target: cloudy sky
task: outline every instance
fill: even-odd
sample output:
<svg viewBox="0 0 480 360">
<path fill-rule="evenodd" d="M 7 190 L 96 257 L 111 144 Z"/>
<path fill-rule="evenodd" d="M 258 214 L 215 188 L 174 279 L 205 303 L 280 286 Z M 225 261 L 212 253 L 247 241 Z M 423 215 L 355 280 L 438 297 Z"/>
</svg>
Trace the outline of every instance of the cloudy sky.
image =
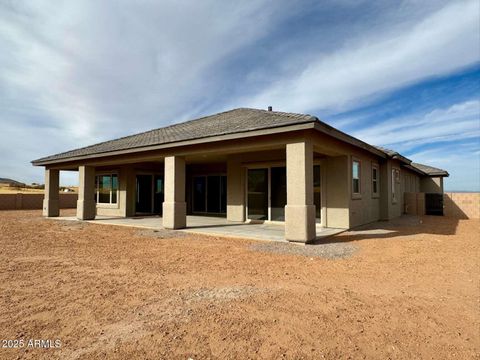
<svg viewBox="0 0 480 360">
<path fill-rule="evenodd" d="M 43 156 L 237 107 L 265 108 L 271 104 L 275 110 L 313 114 L 326 122 L 367 142 L 391 148 L 416 161 L 447 169 L 452 176 L 445 182 L 448 190 L 480 190 L 480 10 L 478 1 L 375 1 L 343 0 L 308 1 L 280 0 L 229 1 L 223 0 L 173 1 L 36 1 L 0 0 L 0 176 L 27 182 L 43 182 L 43 169 L 30 166 L 30 161 Z M 65 184 L 74 183 L 76 178 L 67 174 L 61 177 Z"/>
</svg>

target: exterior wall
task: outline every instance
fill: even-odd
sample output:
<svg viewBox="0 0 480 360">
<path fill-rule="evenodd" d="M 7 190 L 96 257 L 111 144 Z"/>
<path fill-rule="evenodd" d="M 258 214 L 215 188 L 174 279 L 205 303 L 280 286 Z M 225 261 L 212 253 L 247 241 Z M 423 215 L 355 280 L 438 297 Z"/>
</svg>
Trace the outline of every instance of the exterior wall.
<svg viewBox="0 0 480 360">
<path fill-rule="evenodd" d="M 407 169 L 403 168 L 398 160 L 389 160 L 382 162 L 381 167 L 381 214 L 380 218 L 383 220 L 389 220 L 402 215 L 406 211 L 405 192 L 418 192 L 420 188 L 420 177 L 414 172 Z M 393 170 L 396 169 L 399 171 L 399 181 L 395 181 L 396 191 L 397 196 L 395 201 L 393 198 Z"/>
<path fill-rule="evenodd" d="M 326 196 L 326 220 L 323 226 L 337 228 L 350 228 L 350 215 L 349 211 L 350 199 L 349 185 L 350 187 L 349 168 L 349 156 L 328 157 L 325 162 L 326 166 L 325 173 L 325 186 L 326 188 L 324 192 Z"/>
<path fill-rule="evenodd" d="M 0 194 L 0 210 L 16 210 L 43 209 L 43 203 L 44 195 L 40 193 L 25 194 L 23 193 L 18 193 L 16 194 Z M 61 209 L 72 208 L 76 208 L 76 204 L 78 195 L 74 193 L 59 193 L 59 206 Z"/>
<path fill-rule="evenodd" d="M 379 165 L 378 160 L 373 156 L 356 152 L 350 156 L 349 169 L 349 184 L 348 188 L 349 192 L 350 210 L 350 227 L 353 227 L 372 222 L 380 220 L 380 192 L 378 196 L 373 194 L 372 183 L 372 168 L 374 164 Z M 360 196 L 353 194 L 352 177 L 352 164 L 353 160 L 360 161 Z M 379 172 L 379 185 L 381 189 L 383 182 L 383 178 Z"/>
<path fill-rule="evenodd" d="M 444 215 L 450 217 L 461 219 L 480 219 L 480 193 L 454 193 L 450 192 L 444 194 Z"/>
<path fill-rule="evenodd" d="M 96 175 L 104 173 L 112 172 L 116 172 L 118 175 L 118 179 L 119 189 L 118 193 L 117 204 L 108 204 L 96 203 L 96 214 L 104 216 L 119 216 L 123 217 L 127 216 L 127 194 L 128 184 L 131 180 L 129 176 L 130 169 L 126 167 L 120 167 L 115 169 L 96 169 Z M 134 188 L 132 194 L 136 194 Z"/>
<path fill-rule="evenodd" d="M 315 163 L 321 162 L 322 190 L 322 225 L 329 227 L 349 228 L 382 219 L 388 220 L 401 215 L 406 209 L 407 203 L 404 199 L 404 193 L 416 193 L 421 191 L 421 180 L 417 174 L 402 167 L 398 160 L 385 160 L 369 152 L 321 133 L 312 131 L 267 135 L 261 137 L 171 148 L 135 154 L 85 161 L 85 165 L 95 166 L 98 173 L 108 170 L 117 170 L 119 178 L 118 204 L 113 205 L 97 204 L 96 209 L 98 215 L 117 216 L 132 216 L 135 212 L 136 183 L 135 174 L 142 173 L 163 174 L 163 161 L 166 156 L 178 156 L 185 157 L 186 165 L 186 190 L 188 213 L 191 213 L 191 198 L 192 176 L 218 173 L 227 174 L 227 219 L 234 221 L 244 221 L 246 211 L 245 176 L 247 167 L 285 166 L 286 154 L 286 144 L 299 141 L 312 140 Z M 361 163 L 361 174 L 360 178 L 361 196 L 352 196 L 352 157 Z M 372 164 L 379 164 L 379 196 L 372 195 Z M 397 201 L 392 201 L 392 171 L 395 167 L 400 173 L 399 181 L 395 185 L 397 189 Z M 66 169 L 79 165 L 73 162 L 65 165 Z"/>
<path fill-rule="evenodd" d="M 240 158 L 237 156 L 229 156 L 227 163 L 227 220 L 232 221 L 237 221 L 244 222 L 246 217 L 245 210 L 245 169 L 241 165 Z"/>
<path fill-rule="evenodd" d="M 443 193 L 443 177 L 425 177 L 420 180 L 420 190 L 418 191 L 425 193 Z"/>
<path fill-rule="evenodd" d="M 119 185 L 117 204 L 96 204 L 96 214 L 104 216 L 115 216 L 126 217 L 135 215 L 136 189 L 136 174 L 148 173 L 157 174 L 163 174 L 163 163 L 156 164 L 124 165 L 123 166 L 109 167 L 96 167 L 96 175 L 104 173 L 117 173 Z"/>
</svg>

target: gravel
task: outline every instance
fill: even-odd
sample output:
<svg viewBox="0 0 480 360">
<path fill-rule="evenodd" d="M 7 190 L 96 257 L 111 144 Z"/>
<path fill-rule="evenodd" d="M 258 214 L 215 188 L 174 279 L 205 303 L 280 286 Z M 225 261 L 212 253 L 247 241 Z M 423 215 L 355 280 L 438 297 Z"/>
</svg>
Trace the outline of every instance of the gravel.
<svg viewBox="0 0 480 360">
<path fill-rule="evenodd" d="M 136 232 L 136 234 L 140 236 L 153 237 L 164 239 L 173 238 L 179 238 L 186 237 L 189 235 L 181 231 L 178 231 L 162 229 L 158 230 L 143 229 Z"/>
<path fill-rule="evenodd" d="M 287 243 L 275 242 L 269 243 L 259 243 L 250 245 L 250 249 L 254 251 L 267 252 L 271 253 L 284 254 L 298 255 L 310 257 L 320 257 L 330 259 L 346 258 L 351 256 L 358 250 L 358 246 L 348 243 L 334 243 L 310 245 L 299 245 Z"/>
</svg>

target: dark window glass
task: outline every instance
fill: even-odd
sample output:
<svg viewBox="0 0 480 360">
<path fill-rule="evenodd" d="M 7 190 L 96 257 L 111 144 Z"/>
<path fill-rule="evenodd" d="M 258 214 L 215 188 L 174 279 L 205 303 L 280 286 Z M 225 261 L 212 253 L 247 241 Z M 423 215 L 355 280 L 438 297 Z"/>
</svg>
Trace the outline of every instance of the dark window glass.
<svg viewBox="0 0 480 360">
<path fill-rule="evenodd" d="M 220 185 L 220 176 L 208 176 L 207 181 L 207 212 L 212 213 L 220 213 L 220 190 L 221 192 Z"/>
<path fill-rule="evenodd" d="M 117 202 L 118 181 L 118 176 L 115 174 L 113 174 L 112 177 L 112 190 L 111 203 L 116 204 Z"/>
<path fill-rule="evenodd" d="M 109 175 L 103 175 L 99 177 L 99 203 L 110 203 L 111 182 L 111 176 Z"/>
<path fill-rule="evenodd" d="M 226 213 L 227 192 L 227 177 L 225 176 L 221 176 L 221 180 L 220 199 L 220 212 L 222 213 Z"/>
<path fill-rule="evenodd" d="M 321 180 L 320 165 L 314 165 L 314 204 L 316 207 L 316 218 L 320 219 L 321 215 Z"/>
<path fill-rule="evenodd" d="M 162 215 L 162 207 L 164 200 L 164 181 L 163 176 L 155 176 L 154 185 L 154 213 Z"/>
<path fill-rule="evenodd" d="M 378 177 L 377 168 L 374 167 L 372 170 L 372 190 L 375 195 L 378 191 Z"/>
<path fill-rule="evenodd" d="M 268 220 L 268 169 L 248 169 L 248 218 L 254 220 Z"/>
<path fill-rule="evenodd" d="M 360 163 L 357 161 L 353 161 L 352 164 L 352 187 L 353 193 L 360 193 Z"/>
<path fill-rule="evenodd" d="M 152 213 L 152 175 L 136 175 L 136 185 L 137 189 L 136 200 L 136 213 Z"/>
<path fill-rule="evenodd" d="M 271 170 L 271 220 L 278 221 L 285 221 L 285 209 L 287 192 L 286 185 L 286 167 L 272 167 Z"/>
<path fill-rule="evenodd" d="M 205 212 L 206 210 L 206 177 L 194 177 L 193 182 L 193 211 L 196 212 Z"/>
</svg>

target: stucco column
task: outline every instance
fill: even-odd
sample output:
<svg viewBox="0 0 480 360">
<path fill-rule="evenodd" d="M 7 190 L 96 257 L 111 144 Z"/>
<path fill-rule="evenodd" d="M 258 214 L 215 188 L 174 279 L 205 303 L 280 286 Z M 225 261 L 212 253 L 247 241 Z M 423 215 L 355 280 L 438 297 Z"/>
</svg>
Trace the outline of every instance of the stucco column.
<svg viewBox="0 0 480 360">
<path fill-rule="evenodd" d="M 45 169 L 45 184 L 43 206 L 43 216 L 50 217 L 55 217 L 59 216 L 59 170 L 51 169 Z"/>
<path fill-rule="evenodd" d="M 306 243 L 314 240 L 316 236 L 315 219 L 315 206 L 313 203 L 313 146 L 310 140 L 306 140 L 302 142 L 287 144 L 286 149 L 287 185 L 287 204 L 285 207 L 285 236 L 286 240 L 296 242 Z"/>
<path fill-rule="evenodd" d="M 90 220 L 94 219 L 96 214 L 95 191 L 95 171 L 94 167 L 88 166 L 79 166 L 79 191 L 77 203 L 77 218 L 81 220 Z"/>
<path fill-rule="evenodd" d="M 165 169 L 164 173 L 165 189 L 165 196 L 163 206 L 163 226 L 167 229 L 178 229 L 186 227 L 186 213 L 185 190 L 185 159 L 182 157 L 175 156 L 165 157 Z"/>
<path fill-rule="evenodd" d="M 245 185 L 244 180 L 245 174 L 245 170 L 238 159 L 232 158 L 227 160 L 227 220 L 230 221 L 245 222 Z"/>
</svg>

